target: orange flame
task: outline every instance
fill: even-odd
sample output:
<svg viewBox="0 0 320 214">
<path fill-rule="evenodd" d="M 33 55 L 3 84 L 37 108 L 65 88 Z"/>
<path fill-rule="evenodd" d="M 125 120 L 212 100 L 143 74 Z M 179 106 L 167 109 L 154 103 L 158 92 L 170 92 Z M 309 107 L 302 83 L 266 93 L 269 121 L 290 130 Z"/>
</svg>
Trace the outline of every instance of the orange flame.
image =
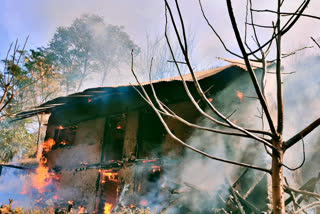
<svg viewBox="0 0 320 214">
<path fill-rule="evenodd" d="M 60 125 L 59 127 L 58 125 L 58 129 L 62 130 L 63 128 L 64 130 L 64 127 Z"/>
<path fill-rule="evenodd" d="M 110 214 L 111 213 L 112 205 L 113 204 L 105 203 L 104 208 L 104 214 Z"/>
<path fill-rule="evenodd" d="M 146 206 L 147 205 L 147 201 L 143 200 L 141 200 L 140 203 L 142 206 Z"/>
<path fill-rule="evenodd" d="M 153 173 L 157 171 L 160 171 L 161 167 L 162 166 L 152 166 L 151 168 L 153 169 Z"/>
<path fill-rule="evenodd" d="M 152 160 L 143 160 L 142 163 L 155 162 L 157 160 L 154 159 L 150 159 Z"/>
<path fill-rule="evenodd" d="M 49 139 L 43 142 L 43 151 L 45 152 L 49 152 L 51 149 L 54 144 L 55 146 L 55 141 L 51 138 L 49 138 Z"/>
<path fill-rule="evenodd" d="M 85 213 L 85 209 L 84 206 L 80 206 L 79 205 L 77 214 L 81 214 Z"/>
<path fill-rule="evenodd" d="M 119 125 L 115 128 L 119 130 L 123 128 Z"/>
<path fill-rule="evenodd" d="M 36 189 L 37 189 L 39 193 L 43 193 L 45 191 L 45 187 L 49 185 L 52 181 L 52 176 L 50 175 L 48 167 L 45 165 L 47 161 L 48 160 L 44 157 L 43 156 L 40 160 L 38 168 L 36 170 L 36 175 L 31 177 L 32 182 L 32 186 Z"/>
<path fill-rule="evenodd" d="M 242 92 L 238 90 L 236 91 L 236 95 L 239 99 L 241 103 L 243 100 L 243 92 Z"/>
<path fill-rule="evenodd" d="M 117 177 L 118 173 L 114 172 L 113 172 L 110 170 L 104 170 L 103 172 L 102 170 L 103 179 L 102 179 L 104 182 L 102 183 L 105 183 L 105 180 L 104 181 L 105 177 L 108 177 L 108 180 L 111 181 L 118 182 L 118 178 Z"/>
</svg>

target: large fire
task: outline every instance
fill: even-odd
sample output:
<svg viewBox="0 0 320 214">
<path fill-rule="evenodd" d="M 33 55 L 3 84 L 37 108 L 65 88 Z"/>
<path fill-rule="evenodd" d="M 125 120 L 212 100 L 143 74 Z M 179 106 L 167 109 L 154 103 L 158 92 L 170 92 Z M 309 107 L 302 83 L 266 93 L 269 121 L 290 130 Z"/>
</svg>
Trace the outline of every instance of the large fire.
<svg viewBox="0 0 320 214">
<path fill-rule="evenodd" d="M 241 103 L 243 100 L 243 95 L 244 97 L 243 93 L 244 92 L 242 92 L 238 90 L 236 91 L 236 95 L 239 99 Z"/>
<path fill-rule="evenodd" d="M 113 204 L 105 203 L 104 208 L 104 214 L 110 214 L 111 213 L 112 205 Z"/>
<path fill-rule="evenodd" d="M 57 175 L 53 172 L 51 172 L 47 165 L 47 159 L 45 155 L 47 153 L 51 150 L 53 145 L 55 145 L 55 141 L 51 138 L 43 142 L 43 153 L 40 158 L 38 166 L 30 176 L 30 182 L 23 184 L 22 187 L 20 194 L 24 195 L 28 194 L 33 196 L 37 198 L 39 200 L 35 200 L 35 203 L 42 203 L 43 199 L 47 200 L 43 198 L 50 198 L 56 200 L 58 200 L 58 195 L 54 192 L 58 187 L 57 185 L 60 179 L 59 175 Z M 45 192 L 49 192 L 52 194 L 44 194 L 42 193 L 47 193 Z"/>
<path fill-rule="evenodd" d="M 41 193 L 45 192 L 45 188 L 50 184 L 52 183 L 53 176 L 49 172 L 49 170 L 47 166 L 46 165 L 47 159 L 44 157 L 43 156 L 40 160 L 38 168 L 36 170 L 36 174 L 31 178 L 32 182 L 32 186 L 36 189 L 37 189 L 39 193 Z"/>
</svg>

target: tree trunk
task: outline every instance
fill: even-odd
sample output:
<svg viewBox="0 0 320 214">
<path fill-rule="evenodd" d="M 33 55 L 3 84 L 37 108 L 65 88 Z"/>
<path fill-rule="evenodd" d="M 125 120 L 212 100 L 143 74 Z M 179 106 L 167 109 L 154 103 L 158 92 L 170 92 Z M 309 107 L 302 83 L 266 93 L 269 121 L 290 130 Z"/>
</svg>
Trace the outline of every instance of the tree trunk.
<svg viewBox="0 0 320 214">
<path fill-rule="evenodd" d="M 272 160 L 272 188 L 273 208 L 273 213 L 276 214 L 285 214 L 285 209 L 283 195 L 283 168 L 282 164 L 283 158 L 283 152 L 281 148 L 282 146 L 282 141 L 280 140 L 278 141 L 274 141 L 273 144 L 280 152 L 276 151 L 273 151 Z"/>
<path fill-rule="evenodd" d="M 82 72 L 81 77 L 79 85 L 77 90 L 78 92 L 81 88 L 83 83 L 83 81 L 86 75 L 87 71 L 87 69 L 88 59 L 85 59 L 84 63 L 83 74 Z"/>
<path fill-rule="evenodd" d="M 101 83 L 101 87 L 104 86 L 104 82 L 105 82 L 108 71 L 108 67 L 104 64 L 106 63 L 103 63 L 103 68 L 104 70 L 102 79 Z"/>
<path fill-rule="evenodd" d="M 103 73 L 103 77 L 101 82 L 101 86 L 103 86 L 106 78 L 107 72 L 108 71 L 104 71 Z"/>
</svg>

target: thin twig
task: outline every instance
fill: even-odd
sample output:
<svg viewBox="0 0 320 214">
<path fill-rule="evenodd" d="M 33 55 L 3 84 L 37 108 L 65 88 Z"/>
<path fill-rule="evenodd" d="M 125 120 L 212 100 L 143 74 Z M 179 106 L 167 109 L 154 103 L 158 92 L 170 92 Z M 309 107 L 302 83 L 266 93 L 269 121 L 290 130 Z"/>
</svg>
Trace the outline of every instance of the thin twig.
<svg viewBox="0 0 320 214">
<path fill-rule="evenodd" d="M 202 6 L 201 0 L 199 0 L 199 3 L 202 14 L 208 25 L 213 32 L 217 37 L 222 45 L 223 45 L 224 49 L 231 54 L 237 57 L 241 58 L 243 57 L 233 52 L 229 49 L 227 47 L 222 39 L 215 29 L 211 24 L 205 14 L 204 10 Z"/>
<path fill-rule="evenodd" d="M 188 64 L 186 62 L 178 61 L 176 61 L 176 63 L 183 64 Z M 171 60 L 167 60 L 167 62 L 174 63 L 175 63 L 175 62 Z"/>
<path fill-rule="evenodd" d="M 257 27 L 264 28 L 272 28 L 273 30 L 273 26 L 269 26 L 256 24 L 248 23 L 246 22 L 245 24 Z"/>
<path fill-rule="evenodd" d="M 292 198 L 293 203 L 294 207 L 293 205 L 293 211 L 295 212 L 297 207 L 299 206 L 296 200 L 295 196 L 292 192 L 292 191 L 288 189 L 288 192 L 291 198 Z M 286 177 L 284 177 L 284 180 L 287 186 L 289 187 L 289 185 L 288 181 Z"/>
<path fill-rule="evenodd" d="M 317 207 L 319 207 L 320 205 L 320 201 L 317 201 L 313 202 L 298 210 L 293 214 L 299 214 L 300 212 L 310 208 Z"/>
<path fill-rule="evenodd" d="M 307 14 L 302 14 L 299 16 L 306 17 L 320 20 L 320 17 L 318 16 L 311 15 Z M 266 9 L 265 10 L 253 9 L 254 12 L 264 12 L 277 13 L 277 12 L 272 10 Z M 286 12 L 280 12 L 281 15 L 285 16 L 294 15 L 298 15 L 298 13 Z"/>
<path fill-rule="evenodd" d="M 281 31 L 273 35 L 269 40 L 262 45 L 261 46 L 261 47 L 249 53 L 248 54 L 247 52 L 248 56 L 253 54 L 259 51 L 263 48 L 271 43 L 278 35 L 278 33 L 279 33 L 283 36 L 285 34 L 290 30 L 303 14 L 304 10 L 306 9 L 310 2 L 310 0 L 306 0 L 308 1 L 305 1 L 301 4 L 296 13 L 292 13 L 294 14 L 292 17 L 293 19 L 291 22 L 291 18 L 288 21 L 282 28 Z M 294 18 L 293 17 L 294 15 L 296 17 Z"/>
<path fill-rule="evenodd" d="M 312 37 L 311 38 L 316 45 L 320 48 L 320 44 Z"/>
</svg>

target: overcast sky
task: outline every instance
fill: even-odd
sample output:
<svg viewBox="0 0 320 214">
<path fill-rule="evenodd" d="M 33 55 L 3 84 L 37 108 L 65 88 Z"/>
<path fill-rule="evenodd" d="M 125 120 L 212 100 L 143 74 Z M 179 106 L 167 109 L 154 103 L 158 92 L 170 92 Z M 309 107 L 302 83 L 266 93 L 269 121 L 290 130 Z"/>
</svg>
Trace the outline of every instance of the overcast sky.
<svg viewBox="0 0 320 214">
<path fill-rule="evenodd" d="M 154 35 L 163 35 L 164 23 L 164 4 L 162 0 L 27 0 L 0 0 L 0 56 L 3 58 L 11 42 L 17 38 L 22 41 L 30 34 L 30 38 L 27 49 L 46 45 L 53 35 L 58 26 L 67 26 L 71 24 L 73 20 L 83 14 L 96 14 L 104 17 L 106 23 L 124 26 L 129 35 L 141 48 L 144 44 L 147 33 Z M 182 12 L 186 20 L 186 24 L 196 37 L 195 42 L 195 54 L 194 63 L 199 64 L 209 65 L 215 66 L 218 62 L 214 58 L 218 56 L 225 57 L 232 57 L 223 50 L 221 45 L 205 23 L 201 15 L 198 0 L 183 0 Z M 230 49 L 239 52 L 232 34 L 232 30 L 227 15 L 225 1 L 221 0 L 202 0 L 209 18 L 218 31 L 222 36 Z M 284 46 L 287 50 L 306 44 L 312 44 L 310 36 L 317 38 L 320 36 L 320 21 L 315 21 L 304 17 L 297 25 L 289 35 L 283 40 Z M 234 0 L 233 5 L 237 18 L 239 24 L 239 28 L 243 31 L 243 23 L 245 15 L 245 6 L 246 0 Z M 276 3 L 276 0 L 264 1 L 254 1 L 254 6 L 259 9 L 268 8 L 272 9 Z M 316 0 L 312 1 L 306 12 L 309 14 L 318 15 L 320 10 L 320 1 Z M 265 14 L 256 16 L 257 23 L 262 24 L 270 25 L 272 16 Z M 283 11 L 294 11 L 299 1 L 293 0 L 286 0 Z M 268 34 L 264 34 L 261 38 L 266 38 Z"/>
</svg>

